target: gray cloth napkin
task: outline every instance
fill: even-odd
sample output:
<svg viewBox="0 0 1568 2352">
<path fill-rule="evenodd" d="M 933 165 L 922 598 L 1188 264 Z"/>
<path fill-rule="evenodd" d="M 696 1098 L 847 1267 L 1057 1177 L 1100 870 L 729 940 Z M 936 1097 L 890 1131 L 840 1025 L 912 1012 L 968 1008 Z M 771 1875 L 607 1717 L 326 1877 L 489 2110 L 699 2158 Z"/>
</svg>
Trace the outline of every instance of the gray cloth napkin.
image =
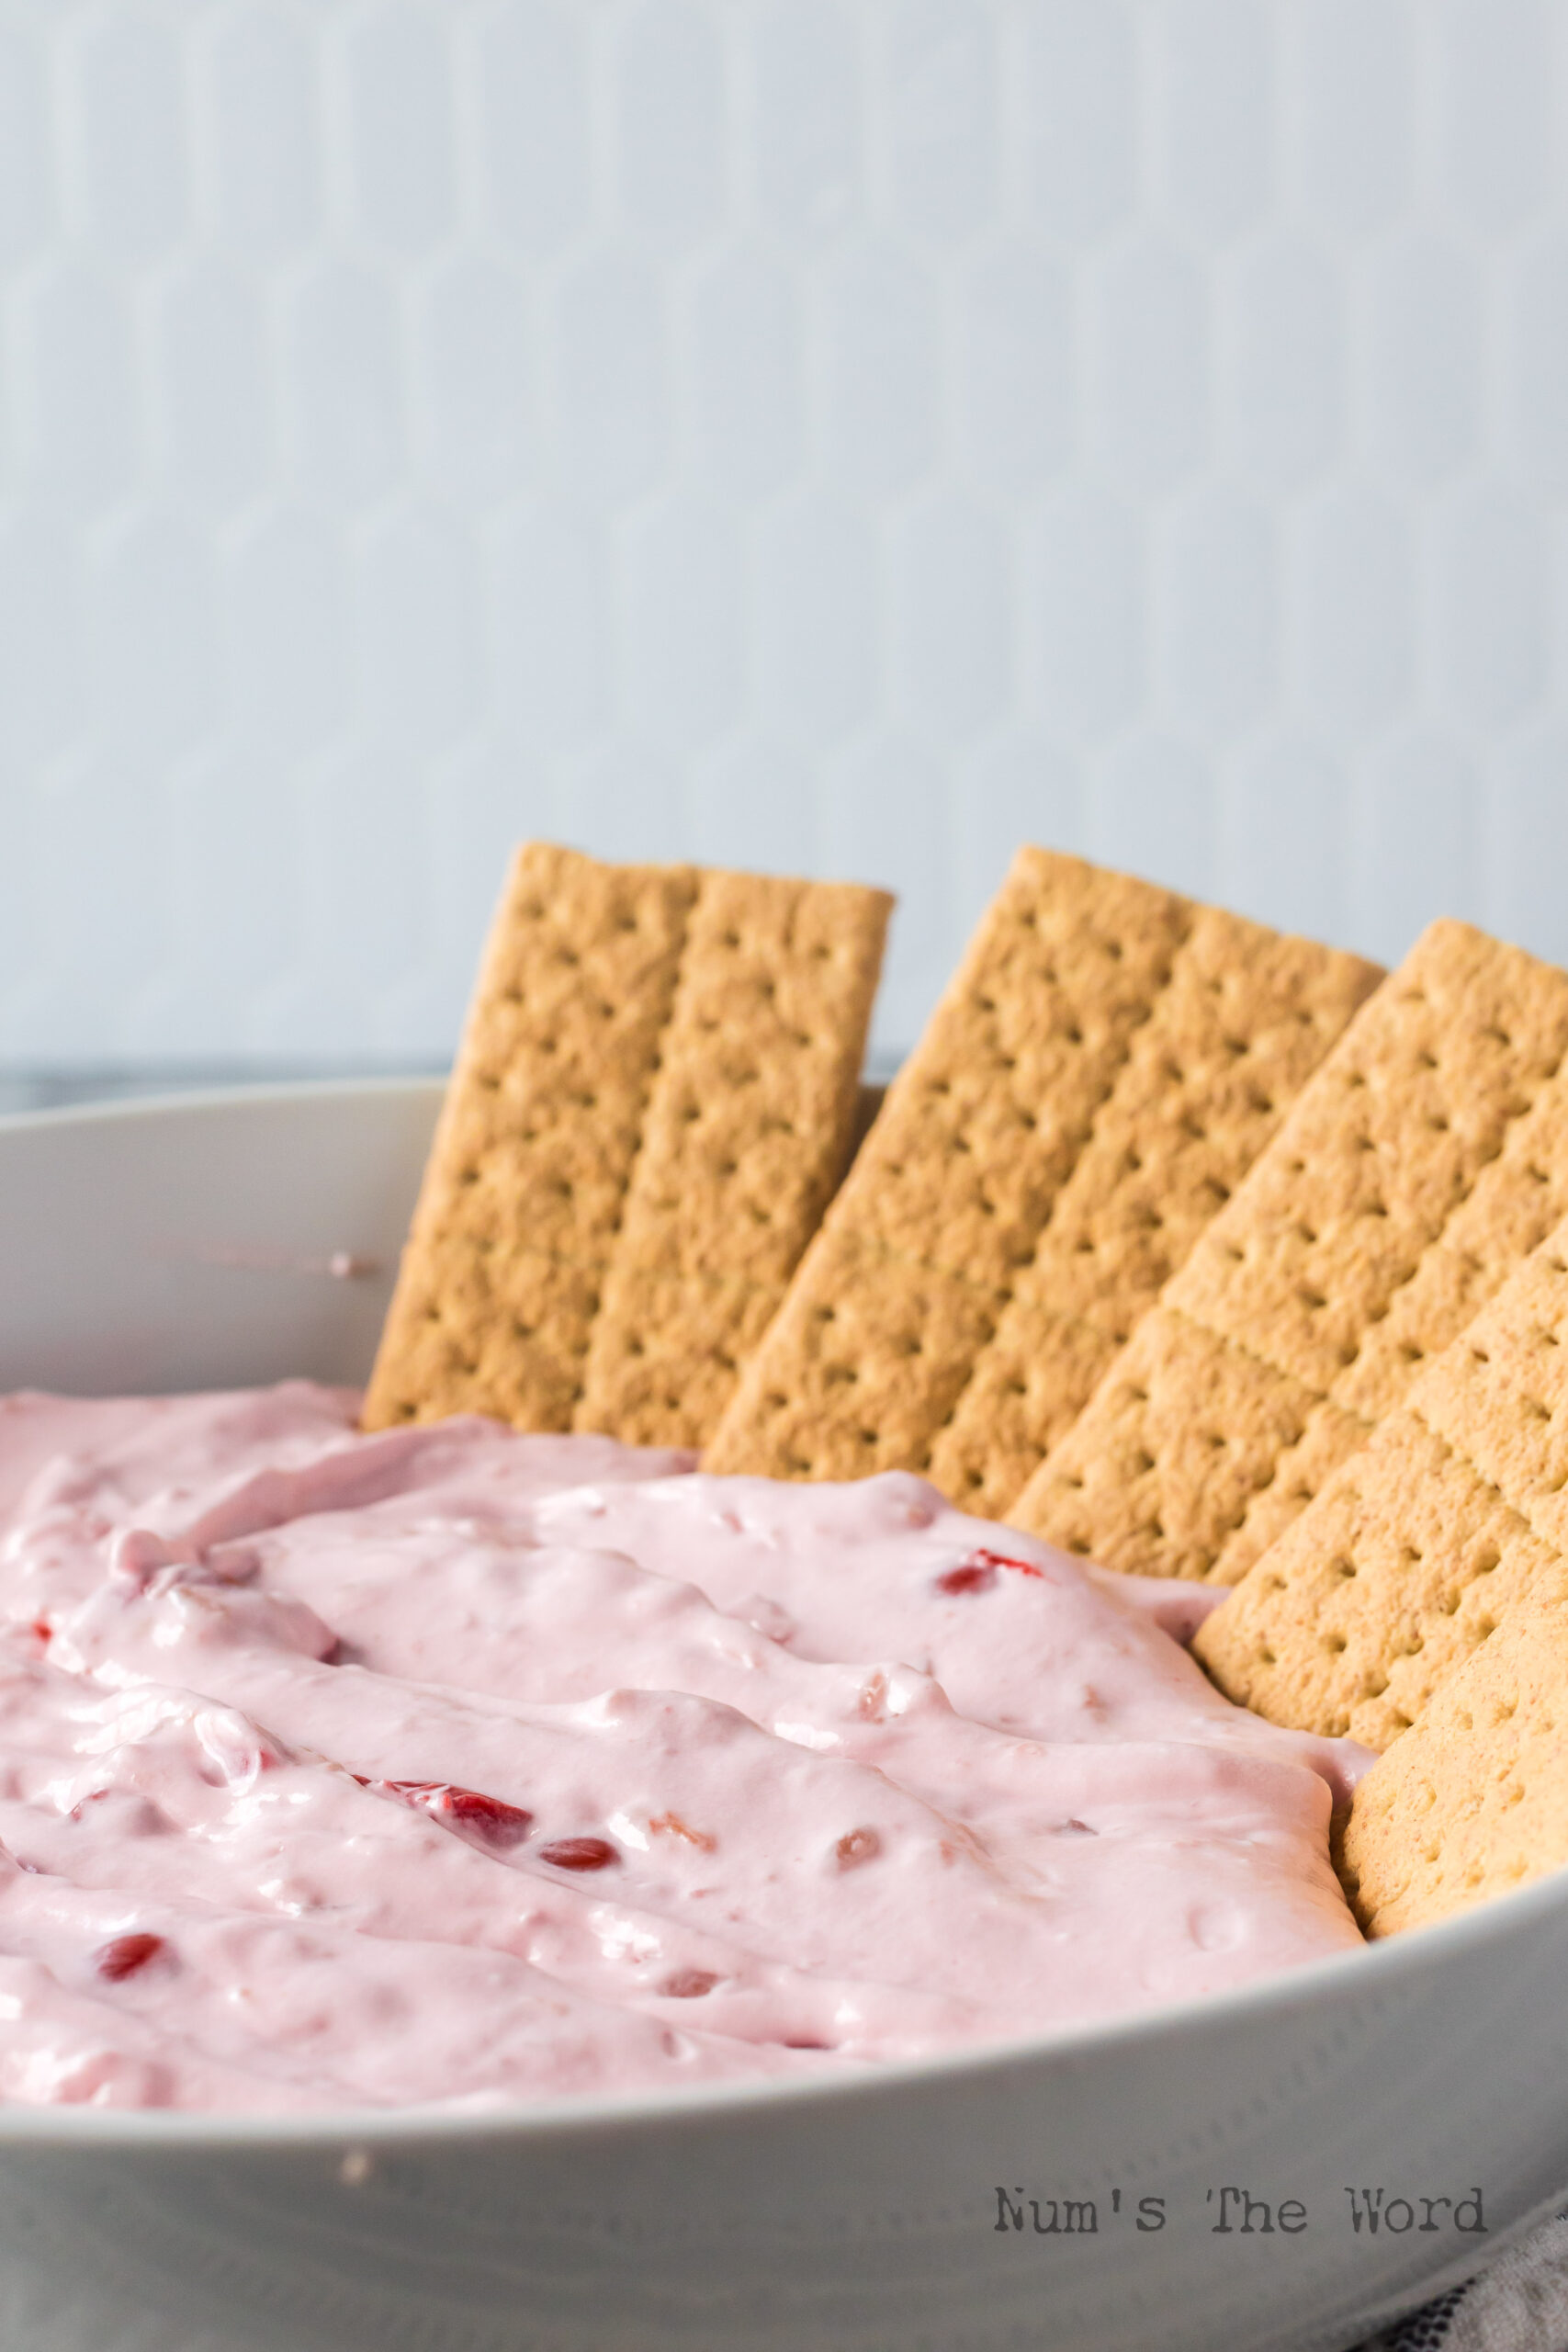
<svg viewBox="0 0 1568 2352">
<path fill-rule="evenodd" d="M 1563 2212 L 1505 2252 L 1483 2272 L 1356 2348 L 1356 2352 L 1568 2352 L 1568 2212 Z"/>
</svg>

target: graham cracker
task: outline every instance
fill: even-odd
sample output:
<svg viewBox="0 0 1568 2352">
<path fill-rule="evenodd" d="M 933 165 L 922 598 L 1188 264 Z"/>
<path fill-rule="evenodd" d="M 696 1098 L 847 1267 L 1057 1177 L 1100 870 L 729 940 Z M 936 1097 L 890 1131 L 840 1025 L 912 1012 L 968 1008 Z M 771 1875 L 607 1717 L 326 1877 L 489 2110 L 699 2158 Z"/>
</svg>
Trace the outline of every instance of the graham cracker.
<svg viewBox="0 0 1568 2352">
<path fill-rule="evenodd" d="M 1412 1394 L 1411 1403 L 1428 1427 L 1462 1453 L 1545 1541 L 1568 1552 L 1568 1223 L 1565 1219 L 1520 1265 L 1494 1301 L 1474 1318 L 1461 1339 L 1432 1363 Z"/>
<path fill-rule="evenodd" d="M 769 1476 L 789 1478 L 858 1477 L 908 1465 L 953 1403 L 971 1366 L 994 1336 L 997 1302 L 979 1287 L 908 1261 L 890 1259 L 848 1223 L 824 1227 L 809 1251 L 808 1280 L 795 1281 L 763 1343 L 748 1361 L 737 1397 L 777 1369 L 788 1376 L 788 1389 L 761 1385 L 759 1402 L 767 1418 Z M 728 1416 L 703 1465 L 735 1466 L 724 1444 Z"/>
<path fill-rule="evenodd" d="M 1438 1688 L 1551 1569 L 1557 1555 L 1472 1465 L 1407 1408 L 1388 1418 L 1363 1453 L 1340 1471 L 1200 1631 L 1193 1649 L 1223 1692 L 1271 1720 L 1355 1739 L 1380 1750 L 1389 1747 L 1421 1715 Z"/>
<path fill-rule="evenodd" d="M 1568 1581 L 1568 1219 L 1526 1259 L 1465 1331 L 1431 1363 L 1361 1455 L 1347 1465 L 1205 1623 L 1193 1646 L 1226 1695 L 1280 1723 L 1352 1736 L 1382 1750 L 1402 1736 L 1483 1642 L 1535 1596 Z"/>
<path fill-rule="evenodd" d="M 1521 1608 L 1442 1688 L 1410 1731 L 1369 1772 L 1356 1790 L 1336 1858 L 1363 1931 L 1374 1939 L 1438 1920 L 1568 1864 L 1568 1778 L 1562 1766 L 1568 1728 L 1568 1595 L 1557 1590 Z"/>
<path fill-rule="evenodd" d="M 672 866 L 615 866 L 536 842 L 518 852 L 486 950 L 364 1408 L 367 1429 L 479 1411 L 534 1430 L 600 1430 L 630 1442 L 701 1445 L 717 1419 L 744 1357 L 770 1319 L 843 1170 L 861 1117 L 859 1074 L 891 901 L 881 890 Z"/>
<path fill-rule="evenodd" d="M 1008 1514 L 1017 1524 L 1122 1568 L 1235 1584 L 1408 1390 L 1429 1357 L 1448 1344 L 1568 1203 L 1568 1089 L 1560 1074 L 1568 1041 L 1568 975 L 1455 922 L 1436 923 L 1356 1017 L 1159 1298 L 1159 1323 L 1129 1344 L 1159 1359 L 1161 1413 L 1129 1411 L 1129 1379 L 1119 1361 Z M 1209 1399 L 1220 1381 L 1251 1396 L 1245 1475 L 1216 1476 L 1197 1492 L 1182 1420 L 1213 1420 Z M 1135 1453 L 1152 1466 L 1131 1487 L 1099 1466 Z"/>
<path fill-rule="evenodd" d="M 1292 1098 L 1378 980 L 1377 967 L 1058 854 L 1021 849 L 806 1257 L 777 1320 L 748 1365 L 705 1457 L 711 1470 L 833 1479 L 893 1466 L 923 1470 L 966 1509 L 1000 1517 L 1274 1129 Z"/>
<path fill-rule="evenodd" d="M 1052 1542 L 1117 1570 L 1205 1578 L 1213 1568 L 1213 1527 L 1238 1521 L 1284 1463 L 1337 1461 L 1361 1445 L 1366 1432 L 1305 1385 L 1274 1371 L 1168 1306 L 1158 1306 L 1144 1318 L 1095 1396 L 1092 1448 L 1069 1439 L 1052 1457 Z M 1027 1523 L 1017 1508 L 1013 1523 Z"/>
</svg>

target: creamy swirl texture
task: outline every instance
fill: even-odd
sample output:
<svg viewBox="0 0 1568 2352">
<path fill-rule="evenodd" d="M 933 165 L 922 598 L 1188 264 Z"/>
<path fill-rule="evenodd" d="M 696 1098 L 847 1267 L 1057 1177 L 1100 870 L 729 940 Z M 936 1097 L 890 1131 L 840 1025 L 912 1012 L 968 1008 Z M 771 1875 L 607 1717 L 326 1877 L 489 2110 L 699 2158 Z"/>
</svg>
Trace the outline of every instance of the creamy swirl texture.
<svg viewBox="0 0 1568 2352">
<path fill-rule="evenodd" d="M 1326 1857 L 1330 1807 L 1365 1758 L 1348 1745 L 1280 1732 L 1221 1700 L 1161 1621 L 1190 1629 L 1193 1594 L 1103 1576 L 1032 1539 L 966 1518 L 913 1476 L 818 1487 L 697 1476 L 687 1458 L 585 1438 L 525 1437 L 473 1418 L 363 1437 L 352 1395 L 295 1382 L 257 1393 L 94 1402 L 22 1394 L 0 1408 L 0 2099 L 269 2109 L 432 2102 L 468 2109 L 760 2076 L 812 2077 L 1054 2029 L 1232 1987 L 1359 1942 Z"/>
</svg>

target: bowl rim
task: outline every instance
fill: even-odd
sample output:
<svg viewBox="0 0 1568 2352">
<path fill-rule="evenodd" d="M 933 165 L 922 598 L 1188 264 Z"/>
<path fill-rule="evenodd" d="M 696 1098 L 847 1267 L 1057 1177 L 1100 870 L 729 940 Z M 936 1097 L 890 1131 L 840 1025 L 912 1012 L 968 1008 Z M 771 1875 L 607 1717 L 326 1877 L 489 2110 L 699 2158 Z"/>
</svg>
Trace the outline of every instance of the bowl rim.
<svg viewBox="0 0 1568 2352">
<path fill-rule="evenodd" d="M 424 1095 L 438 1102 L 448 1082 L 442 1074 L 421 1073 L 369 1073 L 352 1078 L 313 1077 L 242 1081 L 217 1086 L 204 1083 L 188 1089 L 172 1086 L 162 1091 L 111 1099 L 93 1100 L 0 1113 L 0 1140 L 27 1131 L 47 1131 L 103 1123 L 122 1124 L 196 1112 L 227 1111 L 254 1105 L 280 1107 L 296 1101 L 310 1103 L 338 1097 L 358 1099 L 399 1095 Z"/>
<path fill-rule="evenodd" d="M 1080 2069 L 1102 2053 L 1126 2053 L 1195 2029 L 1220 2030 L 1388 1986 L 1538 1928 L 1568 1910 L 1568 1869 L 1559 1869 L 1521 1888 L 1468 1907 L 1435 1923 L 1287 1968 L 1237 1990 L 1188 1996 L 1112 2019 L 1072 2021 L 1055 2029 L 871 2065 L 863 2072 L 574 2095 L 476 2110 L 436 2103 L 330 2108 L 285 2112 L 0 2106 L 0 2147 L 118 2148 L 170 2154 L 197 2147 L 262 2153 L 444 2143 L 541 2142 L 548 2144 L 692 2129 L 729 2117 L 790 2115 L 802 2105 L 872 2104 L 945 2085 L 975 2086 L 1016 2070 Z M 164 1119 L 174 1115 L 403 1094 L 440 1099 L 446 1080 L 424 1073 L 251 1082 L 0 1114 L 0 1143 L 24 1133 Z"/>
</svg>

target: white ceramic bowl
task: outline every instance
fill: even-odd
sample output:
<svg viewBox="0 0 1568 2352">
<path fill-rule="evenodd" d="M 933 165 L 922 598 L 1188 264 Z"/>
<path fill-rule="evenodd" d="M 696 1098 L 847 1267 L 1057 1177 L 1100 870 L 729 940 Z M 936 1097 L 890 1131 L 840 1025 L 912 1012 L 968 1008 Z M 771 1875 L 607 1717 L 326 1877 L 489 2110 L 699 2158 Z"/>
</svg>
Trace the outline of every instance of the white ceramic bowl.
<svg viewBox="0 0 1568 2352">
<path fill-rule="evenodd" d="M 1071 2347 L 1081 2352 L 1301 2352 L 1346 2345 L 1360 2326 L 1464 2272 L 1568 2182 L 1568 1874 L 1438 1929 L 1314 1966 L 1238 1996 L 825 2088 L 767 2086 L 530 2111 L 507 2123 L 346 2114 L 301 2122 L 19 2110 L 0 2111 L 0 2342 L 43 2352 L 739 2352 L 739 2347 Z M 51 1385 L 81 1393 L 259 1382 L 293 1373 L 353 1381 L 367 1368 L 439 1094 L 427 1083 L 284 1090 L 0 1121 L 0 1386 Z M 1097 2227 L 1036 2233 L 1032 2199 L 1089 2208 Z M 1350 2193 L 1382 2192 L 1383 2226 L 1353 2228 Z M 1486 2236 L 1452 2225 L 1476 2191 Z"/>
</svg>

